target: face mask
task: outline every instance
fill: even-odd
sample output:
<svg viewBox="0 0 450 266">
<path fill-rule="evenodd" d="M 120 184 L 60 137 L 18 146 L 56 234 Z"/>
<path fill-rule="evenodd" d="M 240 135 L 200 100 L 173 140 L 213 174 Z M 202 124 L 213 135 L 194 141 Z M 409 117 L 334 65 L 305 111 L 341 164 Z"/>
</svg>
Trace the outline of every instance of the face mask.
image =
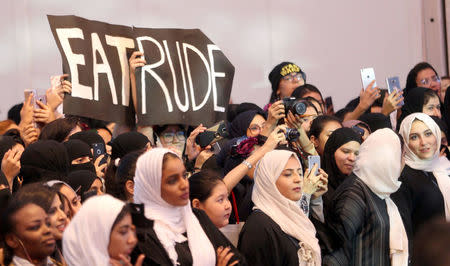
<svg viewBox="0 0 450 266">
<path fill-rule="evenodd" d="M 91 162 L 86 162 L 88 163 L 78 164 L 71 164 L 70 171 L 71 172 L 79 170 L 87 170 L 92 172 L 96 174 L 96 170 L 94 164 Z"/>
<path fill-rule="evenodd" d="M 176 151 L 177 155 L 181 158 L 184 150 L 185 145 L 185 141 L 178 141 L 180 142 L 173 144 L 175 143 L 170 144 L 169 147 L 173 147 Z"/>
<path fill-rule="evenodd" d="M 177 154 L 181 158 L 183 154 L 185 146 L 186 140 L 185 136 L 179 136 L 181 135 L 177 136 L 171 136 L 172 138 L 176 137 L 177 139 L 178 140 L 174 143 L 173 141 L 169 142 L 168 143 L 166 139 L 166 143 L 164 147 L 171 149 L 173 149 Z M 165 137 L 163 136 L 158 136 L 158 140 L 157 145 L 159 147 L 163 147 L 163 146 L 160 139 Z"/>
</svg>

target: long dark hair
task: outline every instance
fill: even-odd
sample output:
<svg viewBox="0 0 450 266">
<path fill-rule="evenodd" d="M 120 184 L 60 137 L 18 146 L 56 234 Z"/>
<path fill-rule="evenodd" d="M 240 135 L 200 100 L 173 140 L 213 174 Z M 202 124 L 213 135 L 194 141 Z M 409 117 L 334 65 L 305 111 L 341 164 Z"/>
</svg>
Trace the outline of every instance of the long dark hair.
<svg viewBox="0 0 450 266">
<path fill-rule="evenodd" d="M 405 89 L 405 95 L 402 96 L 406 96 L 406 95 L 410 89 L 421 86 L 421 84 L 417 84 L 416 81 L 417 76 L 419 72 L 425 69 L 432 69 L 437 77 L 438 75 L 438 73 L 436 71 L 429 63 L 425 62 L 421 62 L 417 64 L 410 70 L 410 71 L 407 76 L 406 84 Z"/>
<path fill-rule="evenodd" d="M 140 150 L 138 151 L 130 152 L 121 158 L 118 166 L 113 177 L 108 177 L 105 184 L 106 186 L 106 192 L 119 199 L 126 201 L 128 200 L 125 185 L 128 180 L 134 181 L 137 160 L 144 152 L 144 150 Z M 111 163 L 114 164 L 114 162 Z"/>
<path fill-rule="evenodd" d="M 9 265 L 11 262 L 14 255 L 13 251 L 6 243 L 5 239 L 7 234 L 16 232 L 16 224 L 13 218 L 14 214 L 21 210 L 26 206 L 30 204 L 34 204 L 42 208 L 46 213 L 49 210 L 54 199 L 57 194 L 53 189 L 40 183 L 31 183 L 23 187 L 15 194 L 13 196 L 8 205 L 6 209 L 2 214 L 0 220 L 1 227 L 0 228 L 0 234 L 3 246 L 4 246 L 4 265 Z"/>
<path fill-rule="evenodd" d="M 223 181 L 216 172 L 209 170 L 203 170 L 199 172 L 192 175 L 189 179 L 189 195 L 191 202 L 191 204 L 194 199 L 198 199 L 201 203 L 208 199 L 211 195 L 212 191 L 218 183 L 223 183 Z"/>
<path fill-rule="evenodd" d="M 341 121 L 337 118 L 333 116 L 326 115 L 322 115 L 320 116 L 319 116 L 313 120 L 310 129 L 308 137 L 313 136 L 315 136 L 317 139 L 323 130 L 323 129 L 328 122 L 336 122 L 342 125 Z"/>
<path fill-rule="evenodd" d="M 40 140 L 51 140 L 49 139 L 55 140 L 59 142 L 63 142 L 68 136 L 71 131 L 78 125 L 79 121 L 79 119 L 75 117 L 65 117 L 67 118 L 63 118 L 57 119 L 48 124 L 43 127 L 41 133 L 39 137 Z"/>
</svg>

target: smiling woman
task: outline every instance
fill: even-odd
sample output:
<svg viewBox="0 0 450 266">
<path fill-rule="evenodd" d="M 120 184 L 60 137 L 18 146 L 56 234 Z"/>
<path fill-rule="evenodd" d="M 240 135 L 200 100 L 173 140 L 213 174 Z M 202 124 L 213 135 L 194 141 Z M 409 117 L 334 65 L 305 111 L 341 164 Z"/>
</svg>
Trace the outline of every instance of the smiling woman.
<svg viewBox="0 0 450 266">
<path fill-rule="evenodd" d="M 396 202 L 402 204 L 406 204 L 408 213 L 407 217 L 411 220 L 412 226 L 412 231 L 414 234 L 428 221 L 437 217 L 450 219 L 450 180 L 445 169 L 439 162 L 439 150 L 441 139 L 441 132 L 439 127 L 432 118 L 425 114 L 421 113 L 413 113 L 405 118 L 402 123 L 399 131 L 405 142 L 405 166 L 402 172 L 400 180 L 402 184 L 395 196 Z"/>
<path fill-rule="evenodd" d="M 325 213 L 327 212 L 332 198 L 335 191 L 352 172 L 355 165 L 361 141 L 361 136 L 352 129 L 350 128 L 339 128 L 334 131 L 327 140 L 321 160 L 323 163 L 325 172 L 328 173 L 328 191 L 323 196 Z"/>
</svg>

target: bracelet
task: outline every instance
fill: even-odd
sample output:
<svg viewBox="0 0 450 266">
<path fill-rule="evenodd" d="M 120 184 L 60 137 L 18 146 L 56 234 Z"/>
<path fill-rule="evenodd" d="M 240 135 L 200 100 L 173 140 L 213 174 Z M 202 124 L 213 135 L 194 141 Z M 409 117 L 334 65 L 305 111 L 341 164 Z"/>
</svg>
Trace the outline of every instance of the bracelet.
<svg viewBox="0 0 450 266">
<path fill-rule="evenodd" d="M 247 166 L 248 169 L 252 169 L 252 164 L 246 160 L 242 161 L 242 165 L 243 163 L 246 167 Z"/>
</svg>

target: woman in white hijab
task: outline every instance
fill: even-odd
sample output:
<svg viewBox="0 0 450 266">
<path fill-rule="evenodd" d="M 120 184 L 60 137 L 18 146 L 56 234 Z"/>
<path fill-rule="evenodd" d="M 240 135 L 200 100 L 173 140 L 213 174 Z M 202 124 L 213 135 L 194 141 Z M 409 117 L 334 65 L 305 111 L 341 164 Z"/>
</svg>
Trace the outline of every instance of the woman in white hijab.
<svg viewBox="0 0 450 266">
<path fill-rule="evenodd" d="M 231 244 L 209 219 L 207 215 L 201 210 L 192 210 L 189 200 L 189 184 L 187 180 L 186 170 L 181 159 L 172 151 L 162 148 L 155 148 L 145 153 L 138 159 L 136 167 L 134 195 L 134 203 L 143 204 L 143 208 L 136 207 L 142 211 L 133 215 L 133 220 L 137 228 L 138 239 L 143 240 L 138 243 L 137 252 L 146 254 L 145 265 L 212 265 L 228 265 L 228 260 L 232 265 L 245 264 L 245 260 L 238 254 L 237 250 L 230 248 Z"/>
<path fill-rule="evenodd" d="M 406 164 L 402 172 L 400 180 L 402 182 L 402 186 L 395 196 L 396 203 L 405 205 L 412 223 L 412 230 L 414 234 L 428 221 L 437 217 L 446 218 L 448 222 L 450 219 L 450 180 L 446 170 L 446 165 L 441 164 L 439 157 L 439 150 L 441 139 L 441 132 L 439 127 L 432 118 L 423 113 L 413 113 L 405 118 L 402 122 L 399 131 L 405 142 L 405 153 L 404 158 Z"/>
<path fill-rule="evenodd" d="M 398 180 L 402 167 L 402 150 L 400 137 L 390 129 L 385 128 L 376 131 L 370 135 L 360 147 L 353 174 L 338 188 L 333 199 L 328 221 L 330 226 L 337 232 L 342 241 L 342 247 L 324 257 L 325 265 L 381 265 L 404 266 L 408 265 L 408 239 L 401 215 L 396 205 L 389 196 L 398 190 L 401 184 Z"/>
<path fill-rule="evenodd" d="M 63 235 L 63 253 L 68 265 L 78 265 L 82 266 L 89 265 L 105 266 L 110 265 L 131 265 L 129 257 L 137 243 L 135 229 L 131 219 L 131 208 L 123 202 L 109 195 L 103 195 L 90 198 L 84 203 L 79 211 L 74 217 L 69 225 L 66 229 Z M 141 265 L 145 256 L 141 256 L 136 265 Z"/>
<path fill-rule="evenodd" d="M 255 184 L 253 189 L 252 200 L 255 205 L 255 209 L 249 217 L 240 234 L 238 248 L 246 257 L 250 265 L 321 265 L 321 254 L 314 226 L 302 210 L 298 202 L 301 198 L 302 192 L 303 174 L 301 164 L 294 152 L 284 150 L 275 150 L 267 153 L 257 164 L 255 171 Z M 325 173 L 320 169 L 321 174 Z"/>
</svg>

